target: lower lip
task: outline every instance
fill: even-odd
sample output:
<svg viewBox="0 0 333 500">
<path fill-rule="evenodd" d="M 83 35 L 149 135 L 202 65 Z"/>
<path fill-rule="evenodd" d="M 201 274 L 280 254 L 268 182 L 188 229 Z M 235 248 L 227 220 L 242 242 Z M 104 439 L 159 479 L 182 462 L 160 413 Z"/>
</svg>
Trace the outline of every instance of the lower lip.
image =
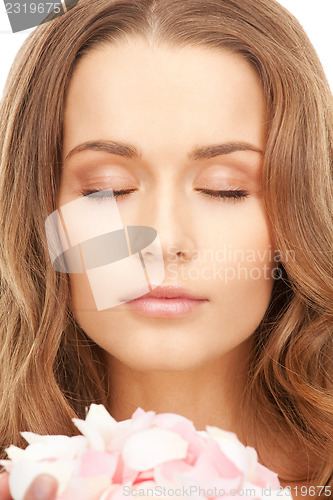
<svg viewBox="0 0 333 500">
<path fill-rule="evenodd" d="M 150 297 L 148 298 L 141 297 L 126 303 L 127 307 L 145 316 L 151 317 L 170 318 L 176 318 L 183 317 L 200 308 L 208 300 L 201 300 L 182 298 L 178 298 L 162 299 Z"/>
</svg>

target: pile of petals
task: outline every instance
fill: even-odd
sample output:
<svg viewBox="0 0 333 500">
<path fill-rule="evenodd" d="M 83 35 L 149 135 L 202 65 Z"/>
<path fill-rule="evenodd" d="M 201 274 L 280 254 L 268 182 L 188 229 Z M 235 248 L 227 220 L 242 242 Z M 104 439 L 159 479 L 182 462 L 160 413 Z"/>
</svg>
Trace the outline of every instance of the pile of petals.
<svg viewBox="0 0 333 500">
<path fill-rule="evenodd" d="M 258 463 L 256 451 L 250 447 L 245 447 L 234 434 L 208 425 L 205 431 L 197 431 L 191 421 L 179 415 L 171 413 L 158 414 L 138 408 L 130 419 L 118 422 L 112 418 L 103 405 L 92 404 L 84 420 L 72 419 L 82 435 L 72 436 L 43 436 L 28 432 L 21 433 L 29 445 L 23 450 L 13 445 L 6 449 L 9 460 L 0 461 L 9 473 L 9 485 L 13 500 L 23 500 L 25 493 L 36 476 L 43 473 L 53 476 L 59 483 L 57 500 L 124 500 L 128 498 L 142 497 L 167 499 L 189 497 L 193 500 L 228 498 L 251 498 L 251 500 L 283 497 L 291 499 L 290 492 L 280 486 L 277 474 Z"/>
</svg>

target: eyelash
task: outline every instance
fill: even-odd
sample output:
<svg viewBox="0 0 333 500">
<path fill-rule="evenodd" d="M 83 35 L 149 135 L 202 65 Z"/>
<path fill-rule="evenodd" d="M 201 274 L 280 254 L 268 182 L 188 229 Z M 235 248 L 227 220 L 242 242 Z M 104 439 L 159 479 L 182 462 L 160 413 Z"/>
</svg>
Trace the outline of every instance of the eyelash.
<svg viewBox="0 0 333 500">
<path fill-rule="evenodd" d="M 224 191 L 204 189 L 196 189 L 197 192 L 206 194 L 206 195 L 216 199 L 220 198 L 221 199 L 227 201 L 232 201 L 234 202 L 243 200 L 251 195 L 246 190 L 224 190 Z M 93 189 L 89 190 L 84 190 L 79 194 L 82 196 L 88 196 L 94 194 L 97 199 L 109 198 L 112 196 L 109 196 L 110 191 L 102 189 Z M 114 196 L 116 199 L 129 194 L 137 190 L 135 189 L 129 189 L 125 190 L 113 191 Z M 106 191 L 102 194 L 98 195 L 100 191 Z"/>
<path fill-rule="evenodd" d="M 84 190 L 79 194 L 84 197 L 89 195 L 93 195 L 95 194 L 94 198 L 98 199 L 109 198 L 113 197 L 111 196 L 108 195 L 112 192 L 107 190 L 100 188 L 102 189 L 98 189 Z M 136 191 L 136 189 L 127 189 L 129 190 L 125 190 L 113 191 L 113 193 L 115 198 L 121 197 L 131 193 L 132 192 Z M 98 195 L 101 191 L 105 192 Z"/>
<path fill-rule="evenodd" d="M 222 191 L 216 190 L 217 191 L 206 189 L 198 189 L 195 191 L 202 193 L 203 193 L 213 198 L 219 198 L 225 201 L 231 201 L 235 202 L 243 200 L 251 195 L 250 194 L 250 193 L 244 190 L 220 190 Z"/>
</svg>

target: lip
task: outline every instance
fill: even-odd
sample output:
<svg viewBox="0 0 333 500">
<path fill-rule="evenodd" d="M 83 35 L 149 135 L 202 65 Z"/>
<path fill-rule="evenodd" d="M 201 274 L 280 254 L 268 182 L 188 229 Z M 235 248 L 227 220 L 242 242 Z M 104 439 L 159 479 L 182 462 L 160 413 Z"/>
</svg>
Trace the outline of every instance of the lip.
<svg viewBox="0 0 333 500">
<path fill-rule="evenodd" d="M 130 309 L 138 313 L 148 317 L 171 318 L 178 318 L 186 316 L 202 307 L 209 300 L 181 286 L 159 286 L 147 294 L 144 295 L 126 303 L 126 306 Z"/>
</svg>

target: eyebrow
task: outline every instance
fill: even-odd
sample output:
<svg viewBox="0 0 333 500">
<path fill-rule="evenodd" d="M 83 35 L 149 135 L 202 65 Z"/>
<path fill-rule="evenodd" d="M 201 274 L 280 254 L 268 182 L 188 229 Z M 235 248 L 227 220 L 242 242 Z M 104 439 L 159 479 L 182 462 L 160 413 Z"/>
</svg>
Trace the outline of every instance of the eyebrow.
<svg viewBox="0 0 333 500">
<path fill-rule="evenodd" d="M 91 151 L 104 152 L 130 159 L 140 159 L 142 156 L 141 152 L 133 145 L 126 143 L 115 141 L 88 141 L 74 147 L 66 156 L 65 160 L 67 160 L 75 154 L 84 151 Z M 245 142 L 229 142 L 220 144 L 203 146 L 194 148 L 188 155 L 189 160 L 209 159 L 220 155 L 224 155 L 239 151 L 253 151 L 264 155 L 264 151 L 249 143 Z"/>
</svg>

